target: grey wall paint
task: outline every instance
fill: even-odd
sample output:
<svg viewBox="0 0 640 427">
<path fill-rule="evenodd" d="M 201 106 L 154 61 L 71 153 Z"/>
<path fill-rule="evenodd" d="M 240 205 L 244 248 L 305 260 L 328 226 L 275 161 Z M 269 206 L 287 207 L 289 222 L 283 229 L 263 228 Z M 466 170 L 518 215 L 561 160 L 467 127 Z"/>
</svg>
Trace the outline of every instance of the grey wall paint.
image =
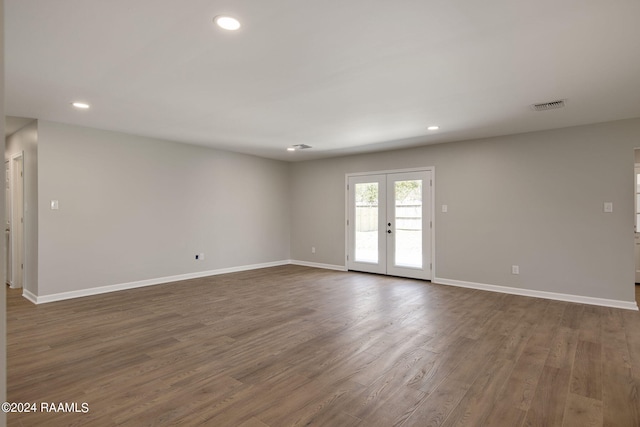
<svg viewBox="0 0 640 427">
<path fill-rule="evenodd" d="M 462 281 L 625 301 L 634 301 L 633 220 L 633 181 L 634 147 L 640 146 L 640 118 L 623 121 L 487 139 L 428 146 L 412 149 L 297 163 L 291 165 L 292 195 L 292 259 L 336 265 L 345 265 L 345 174 L 350 173 L 430 166 L 435 166 L 435 271 L 436 277 Z M 603 213 L 603 202 L 614 202 L 614 213 Z M 515 264 L 520 266 L 520 276 L 511 275 L 511 267 Z M 448 213 L 441 213 L 441 204 L 448 204 Z M 316 254 L 311 254 L 311 246 L 316 246 Z"/>
<path fill-rule="evenodd" d="M 39 252 L 39 296 L 190 273 L 291 259 L 344 266 L 345 173 L 436 166 L 435 276 L 448 279 L 633 302 L 633 148 L 640 145 L 640 118 L 623 121 L 549 131 L 292 164 L 165 141 L 40 121 L 37 128 Z M 614 202 L 614 213 L 604 214 L 603 202 Z M 49 210 L 49 201 L 55 199 L 61 203 L 58 211 Z M 521 275 L 511 275 L 510 265 L 520 265 Z M 194 261 L 195 253 L 205 253 L 205 261 Z M 440 212 L 441 204 L 448 204 L 449 213 Z"/>
<path fill-rule="evenodd" d="M 177 143 L 43 121 L 39 121 L 38 143 L 39 181 L 39 296 L 183 274 L 278 261 L 289 260 L 289 172 L 287 163 Z M 59 210 L 50 210 L 50 200 L 59 200 Z M 194 259 L 196 253 L 205 253 L 205 259 L 200 261 Z"/>
<path fill-rule="evenodd" d="M 36 295 L 38 291 L 38 155 L 37 150 L 38 130 L 37 121 L 33 121 L 7 138 L 6 143 L 5 158 L 9 159 L 16 154 L 23 153 L 24 195 L 24 252 L 24 265 L 23 288 Z"/>
</svg>

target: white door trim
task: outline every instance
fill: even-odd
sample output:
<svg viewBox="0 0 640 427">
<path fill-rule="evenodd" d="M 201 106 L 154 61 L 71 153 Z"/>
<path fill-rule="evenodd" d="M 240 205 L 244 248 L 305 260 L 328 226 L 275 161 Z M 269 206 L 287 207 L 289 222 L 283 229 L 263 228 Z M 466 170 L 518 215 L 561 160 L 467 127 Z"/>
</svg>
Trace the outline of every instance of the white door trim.
<svg viewBox="0 0 640 427">
<path fill-rule="evenodd" d="M 24 223 L 26 198 L 25 187 L 25 163 L 24 152 L 22 151 L 10 156 L 10 182 L 11 204 L 11 224 L 10 237 L 12 256 L 12 262 L 10 287 L 15 288 L 23 287 L 26 282 L 26 270 L 24 267 L 26 264 L 26 235 L 27 231 Z M 22 186 L 21 190 L 22 196 L 22 206 L 16 206 L 16 197 L 18 188 L 15 177 L 15 173 L 16 161 L 21 161 L 22 175 L 21 180 Z M 18 241 L 16 237 L 16 226 L 21 227 L 21 251 L 18 250 Z M 21 280 L 19 284 L 16 280 L 16 273 L 21 272 Z M 22 218 L 22 222 L 18 225 L 19 218 Z M 19 214 L 16 215 L 17 210 Z"/>
<path fill-rule="evenodd" d="M 12 282 L 12 268 L 13 266 L 12 255 L 11 225 L 13 208 L 12 207 L 13 200 L 12 189 L 12 183 L 13 179 L 12 177 L 11 160 L 7 159 L 5 162 L 5 213 L 6 217 L 5 220 L 5 234 L 6 256 L 6 282 L 11 288 Z"/>
<path fill-rule="evenodd" d="M 638 214 L 638 210 L 637 205 L 639 197 L 637 191 L 637 177 L 640 172 L 640 163 L 635 163 L 634 168 L 634 228 L 639 228 L 634 230 L 634 263 L 635 277 L 634 283 L 640 283 L 640 267 L 639 263 L 640 253 L 640 227 L 637 227 L 636 221 L 636 215 Z"/>
</svg>

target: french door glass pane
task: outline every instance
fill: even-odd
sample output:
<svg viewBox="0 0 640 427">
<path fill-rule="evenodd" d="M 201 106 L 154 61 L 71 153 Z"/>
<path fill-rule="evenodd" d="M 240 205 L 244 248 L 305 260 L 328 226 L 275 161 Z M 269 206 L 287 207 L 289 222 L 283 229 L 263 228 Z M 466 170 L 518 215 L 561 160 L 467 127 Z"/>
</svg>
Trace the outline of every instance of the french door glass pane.
<svg viewBox="0 0 640 427">
<path fill-rule="evenodd" d="M 422 193 L 422 180 L 407 180 L 405 181 L 396 181 L 394 187 L 395 211 L 395 266 L 422 268 Z"/>
<path fill-rule="evenodd" d="M 378 263 L 379 258 L 378 249 L 378 222 L 379 186 L 376 181 L 371 183 L 361 183 L 355 184 L 355 260 L 361 262 Z"/>
</svg>

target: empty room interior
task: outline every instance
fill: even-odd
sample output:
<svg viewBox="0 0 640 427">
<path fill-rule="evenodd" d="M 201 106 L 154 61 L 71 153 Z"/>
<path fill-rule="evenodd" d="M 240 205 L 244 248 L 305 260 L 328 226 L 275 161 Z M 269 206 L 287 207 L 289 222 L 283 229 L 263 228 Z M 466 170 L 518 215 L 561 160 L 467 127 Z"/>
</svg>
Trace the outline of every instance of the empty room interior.
<svg viewBox="0 0 640 427">
<path fill-rule="evenodd" d="M 2 0 L 2 83 L 6 192 L 5 277 L 0 356 L 0 394 L 4 402 L 0 425 L 25 426 L 195 425 L 261 427 L 293 425 L 351 426 L 640 426 L 640 144 L 640 4 L 637 0 L 542 2 L 367 2 L 221 1 Z"/>
</svg>

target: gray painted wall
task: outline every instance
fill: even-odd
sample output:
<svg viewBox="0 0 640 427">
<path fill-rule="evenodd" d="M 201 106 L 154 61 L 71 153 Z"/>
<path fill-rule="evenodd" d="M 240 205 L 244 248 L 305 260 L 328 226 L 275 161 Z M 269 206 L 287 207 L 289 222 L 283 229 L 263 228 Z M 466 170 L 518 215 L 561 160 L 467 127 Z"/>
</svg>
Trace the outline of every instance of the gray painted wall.
<svg viewBox="0 0 640 427">
<path fill-rule="evenodd" d="M 633 182 L 634 148 L 640 145 L 640 118 L 580 127 L 314 161 L 287 163 L 160 140 L 42 121 L 37 124 L 38 216 L 38 296 L 199 272 L 295 259 L 308 262 L 343 266 L 345 261 L 345 173 L 435 166 L 435 278 L 625 301 L 634 300 L 633 219 Z M 614 213 L 603 213 L 603 202 L 614 202 Z M 60 210 L 50 210 L 50 200 L 59 200 Z M 520 265 L 520 276 L 511 275 L 512 264 Z M 195 261 L 194 254 L 205 253 L 205 260 Z M 448 213 L 441 213 L 441 204 L 448 204 Z"/>
<path fill-rule="evenodd" d="M 177 143 L 43 121 L 38 123 L 39 274 L 38 296 L 218 269 L 289 260 L 289 169 L 287 163 Z M 59 200 L 59 210 L 50 210 L 50 200 Z M 195 261 L 196 253 L 205 253 L 205 260 Z"/>
<path fill-rule="evenodd" d="M 479 140 L 427 146 L 411 149 L 296 163 L 291 165 L 292 199 L 291 254 L 295 260 L 344 266 L 345 262 L 345 174 L 349 173 L 429 166 L 435 166 L 435 277 L 454 280 L 625 301 L 634 301 L 633 181 L 634 147 L 640 146 L 640 118 L 622 121 Z M 614 202 L 614 213 L 603 213 L 603 202 Z M 515 264 L 520 266 L 520 275 L 511 275 L 511 267 Z M 441 204 L 448 204 L 448 213 L 441 213 Z M 313 245 L 317 253 L 310 253 Z"/>
<path fill-rule="evenodd" d="M 6 139 L 5 159 L 10 159 L 14 154 L 23 153 L 24 195 L 24 207 L 25 211 L 24 220 L 24 265 L 23 288 L 36 295 L 38 291 L 38 177 L 38 155 L 37 151 L 38 131 L 37 121 L 33 121 Z"/>
</svg>

